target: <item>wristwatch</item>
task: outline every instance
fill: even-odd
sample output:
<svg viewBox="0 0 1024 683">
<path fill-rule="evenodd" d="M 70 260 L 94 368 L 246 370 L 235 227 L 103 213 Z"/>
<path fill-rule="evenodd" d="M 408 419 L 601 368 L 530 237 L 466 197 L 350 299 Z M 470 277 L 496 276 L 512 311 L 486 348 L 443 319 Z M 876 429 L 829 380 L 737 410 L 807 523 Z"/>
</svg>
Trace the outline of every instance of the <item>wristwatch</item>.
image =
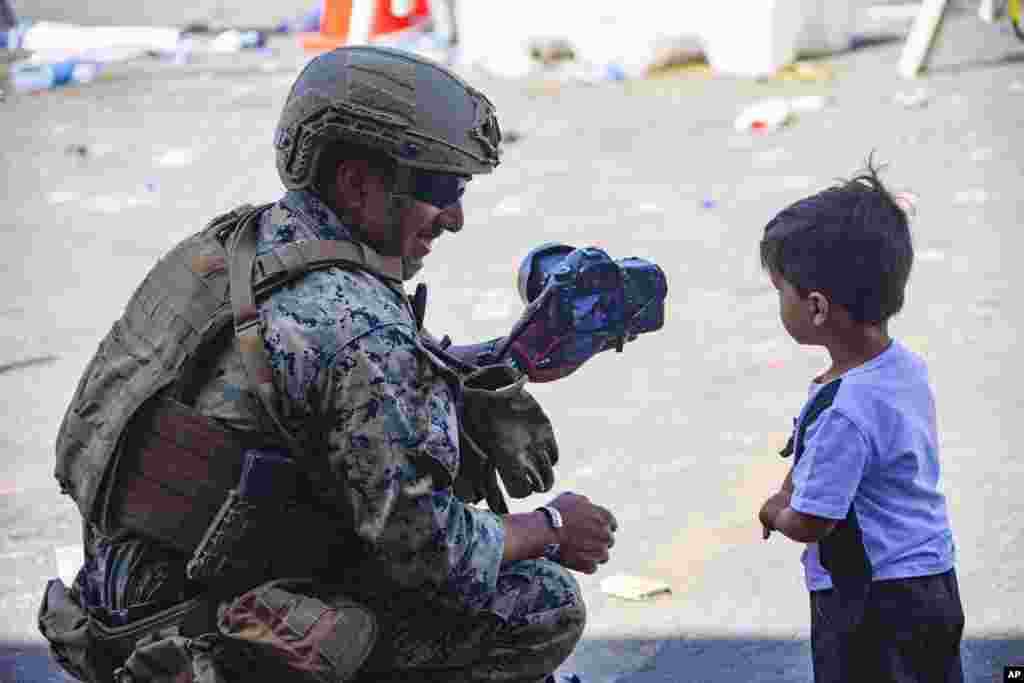
<svg viewBox="0 0 1024 683">
<path fill-rule="evenodd" d="M 555 508 L 551 506 L 542 506 L 535 509 L 543 512 L 547 518 L 550 526 L 556 530 L 563 528 L 563 520 L 559 511 Z"/>
<path fill-rule="evenodd" d="M 555 508 L 551 506 L 541 506 L 535 510 L 543 512 L 551 528 L 557 531 L 565 526 L 560 512 Z M 545 545 L 543 553 L 544 557 L 555 562 L 559 562 L 559 553 L 560 547 L 558 543 Z"/>
</svg>

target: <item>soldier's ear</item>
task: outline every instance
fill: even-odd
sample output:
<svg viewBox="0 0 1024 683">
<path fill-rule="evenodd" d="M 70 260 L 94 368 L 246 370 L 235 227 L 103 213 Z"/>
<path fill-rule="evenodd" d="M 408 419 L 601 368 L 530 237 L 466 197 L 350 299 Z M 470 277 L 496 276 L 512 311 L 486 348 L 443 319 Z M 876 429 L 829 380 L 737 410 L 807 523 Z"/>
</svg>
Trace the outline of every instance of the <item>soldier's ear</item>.
<svg viewBox="0 0 1024 683">
<path fill-rule="evenodd" d="M 345 210 L 358 210 L 365 204 L 368 191 L 367 184 L 369 180 L 369 164 L 362 160 L 342 160 L 336 170 L 333 188 L 337 203 Z"/>
</svg>

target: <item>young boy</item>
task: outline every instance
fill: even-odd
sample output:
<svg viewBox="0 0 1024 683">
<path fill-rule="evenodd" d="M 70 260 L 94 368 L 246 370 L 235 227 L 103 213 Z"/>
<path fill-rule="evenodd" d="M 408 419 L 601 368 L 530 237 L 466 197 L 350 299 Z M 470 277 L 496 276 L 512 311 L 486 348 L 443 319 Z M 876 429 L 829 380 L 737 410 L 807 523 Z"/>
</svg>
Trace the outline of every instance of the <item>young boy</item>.
<svg viewBox="0 0 1024 683">
<path fill-rule="evenodd" d="M 810 393 L 784 455 L 794 454 L 794 463 L 780 490 L 766 500 L 758 514 L 767 539 L 773 529 L 806 546 L 802 557 L 811 605 L 811 640 L 815 683 L 958 683 L 963 680 L 960 652 L 964 618 L 954 567 L 954 546 L 944 495 L 938 491 L 939 465 L 934 402 L 924 361 L 888 335 L 887 320 L 901 309 L 914 254 L 906 214 L 882 184 L 870 162 L 866 174 L 790 205 L 767 224 L 760 246 L 761 261 L 778 292 L 783 326 L 797 343 L 826 347 L 832 367 L 811 382 Z"/>
</svg>

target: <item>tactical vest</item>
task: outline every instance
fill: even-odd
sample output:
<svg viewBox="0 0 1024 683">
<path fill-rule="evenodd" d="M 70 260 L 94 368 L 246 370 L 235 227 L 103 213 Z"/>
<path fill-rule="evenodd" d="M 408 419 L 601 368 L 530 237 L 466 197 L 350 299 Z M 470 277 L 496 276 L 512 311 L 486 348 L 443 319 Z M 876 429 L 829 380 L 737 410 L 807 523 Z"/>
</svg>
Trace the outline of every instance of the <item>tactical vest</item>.
<svg viewBox="0 0 1024 683">
<path fill-rule="evenodd" d="M 245 206 L 213 220 L 205 229 L 180 243 L 158 262 L 132 296 L 124 312 L 100 344 L 81 379 L 61 425 L 57 439 L 55 475 L 64 491 L 74 499 L 84 519 L 106 533 L 129 529 L 190 554 L 199 544 L 230 490 L 238 484 L 247 448 L 278 446 L 300 455 L 303 444 L 281 422 L 264 345 L 256 299 L 312 270 L 336 266 L 368 270 L 404 296 L 401 259 L 382 256 L 356 242 L 312 240 L 289 243 L 257 257 L 256 232 L 259 216 L 266 207 Z M 262 432 L 244 432 L 226 427 L 193 409 L 190 400 L 197 371 L 233 333 L 242 354 L 251 390 L 259 396 L 263 411 L 253 422 L 272 425 Z M 304 526 L 318 522 L 338 526 L 324 510 L 306 509 Z"/>
</svg>

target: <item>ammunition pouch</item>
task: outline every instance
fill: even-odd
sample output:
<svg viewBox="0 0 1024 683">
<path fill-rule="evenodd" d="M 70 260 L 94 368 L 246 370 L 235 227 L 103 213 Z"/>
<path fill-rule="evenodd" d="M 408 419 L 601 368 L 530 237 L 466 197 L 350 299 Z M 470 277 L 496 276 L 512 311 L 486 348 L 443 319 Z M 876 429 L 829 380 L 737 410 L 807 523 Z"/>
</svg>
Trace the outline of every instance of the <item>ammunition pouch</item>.
<svg viewBox="0 0 1024 683">
<path fill-rule="evenodd" d="M 245 474 L 248 454 L 267 450 L 267 436 L 228 429 L 168 396 L 156 396 L 136 416 L 117 458 L 112 478 L 106 490 L 104 510 L 108 528 L 127 529 L 175 549 L 193 558 L 188 567 L 189 578 L 208 586 L 230 583 L 241 590 L 274 576 L 326 574 L 332 552 L 348 541 L 343 522 L 333 511 L 320 508 L 308 491 L 302 492 L 303 477 L 297 471 L 281 477 L 278 470 L 262 476 L 273 484 L 273 495 L 241 497 L 238 490 Z M 268 543 L 275 549 L 268 554 Z"/>
<path fill-rule="evenodd" d="M 218 607 L 214 597 L 201 596 L 119 627 L 109 627 L 83 607 L 59 578 L 49 581 L 39 611 L 38 624 L 56 662 L 72 677 L 90 683 L 224 683 L 225 673 L 244 674 L 261 671 L 260 680 L 342 683 L 351 679 L 366 660 L 377 638 L 377 621 L 368 609 L 340 595 L 318 595 L 312 581 L 286 580 L 266 583 Z"/>
<path fill-rule="evenodd" d="M 214 604 L 203 598 L 195 598 L 119 627 L 109 627 L 82 607 L 73 593 L 57 578 L 48 582 L 38 614 L 39 630 L 49 643 L 52 655 L 59 665 L 72 676 L 88 683 L 117 683 L 148 680 L 144 678 L 126 678 L 116 673 L 133 655 L 137 648 L 168 638 L 176 638 L 181 648 L 180 657 L 190 654 L 193 639 L 216 630 L 216 613 Z"/>
<path fill-rule="evenodd" d="M 369 610 L 343 596 L 319 588 L 320 584 L 305 580 L 287 579 L 269 582 L 243 594 L 219 610 L 218 629 L 227 645 L 227 655 L 241 658 L 234 666 L 242 671 L 260 671 L 260 680 L 277 681 L 307 681 L 311 683 L 344 683 L 352 678 L 369 655 L 377 639 L 378 631 L 376 619 Z"/>
</svg>

